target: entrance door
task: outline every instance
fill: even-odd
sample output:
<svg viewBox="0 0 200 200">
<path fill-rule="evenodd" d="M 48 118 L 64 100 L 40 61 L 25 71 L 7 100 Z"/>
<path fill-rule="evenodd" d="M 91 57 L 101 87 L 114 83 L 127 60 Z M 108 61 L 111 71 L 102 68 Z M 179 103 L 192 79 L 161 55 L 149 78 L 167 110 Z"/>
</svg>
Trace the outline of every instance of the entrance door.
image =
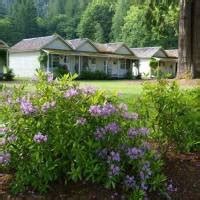
<svg viewBox="0 0 200 200">
<path fill-rule="evenodd" d="M 118 59 L 112 59 L 112 77 L 118 77 Z"/>
</svg>

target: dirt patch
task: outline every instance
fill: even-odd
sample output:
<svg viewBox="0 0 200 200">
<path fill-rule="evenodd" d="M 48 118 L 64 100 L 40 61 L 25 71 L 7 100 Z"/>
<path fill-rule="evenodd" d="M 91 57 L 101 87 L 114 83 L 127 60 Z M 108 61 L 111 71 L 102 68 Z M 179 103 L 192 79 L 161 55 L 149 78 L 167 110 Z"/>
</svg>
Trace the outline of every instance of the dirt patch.
<svg viewBox="0 0 200 200">
<path fill-rule="evenodd" d="M 171 193 L 172 199 L 181 200 L 200 200 L 200 153 L 182 154 L 178 154 L 170 153 L 167 155 L 166 162 L 166 167 L 165 172 L 168 178 L 171 179 L 174 185 L 177 189 L 177 191 L 172 193 L 172 195 Z"/>
</svg>

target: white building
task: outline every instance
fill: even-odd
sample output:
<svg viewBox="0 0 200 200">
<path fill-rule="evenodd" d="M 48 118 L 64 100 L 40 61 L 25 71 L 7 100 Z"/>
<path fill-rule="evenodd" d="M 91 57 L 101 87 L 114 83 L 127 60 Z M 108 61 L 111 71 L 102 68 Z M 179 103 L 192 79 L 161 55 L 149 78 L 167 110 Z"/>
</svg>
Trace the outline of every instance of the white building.
<svg viewBox="0 0 200 200">
<path fill-rule="evenodd" d="M 160 47 L 147 47 L 143 48 L 131 48 L 132 52 L 139 58 L 139 72 L 143 78 L 150 78 L 155 76 L 154 71 L 150 66 L 150 62 L 152 58 L 156 59 L 158 62 L 158 66 L 161 72 L 168 74 L 171 74 L 173 78 L 174 77 L 176 76 L 178 59 L 178 51 L 177 49 L 171 50 L 165 50 Z"/>
<path fill-rule="evenodd" d="M 80 75 L 82 71 L 93 71 L 91 72 L 99 71 L 104 72 L 114 78 L 126 78 L 127 74 L 133 72 L 133 66 L 138 67 L 138 70 L 142 77 L 153 77 L 152 70 L 149 64 L 152 57 L 158 60 L 160 69 L 164 72 L 168 72 L 174 75 L 176 74 L 177 57 L 171 57 L 172 51 L 165 51 L 161 48 L 157 47 L 147 48 L 129 48 L 123 43 L 110 43 L 104 44 L 92 42 L 88 39 L 83 39 L 65 40 L 59 35 L 55 34 L 55 35 L 43 37 L 24 39 L 9 49 L 9 67 L 13 69 L 15 75 L 21 77 L 32 77 L 35 73 L 36 69 L 42 67 L 48 72 L 54 72 L 55 69 L 59 67 L 63 67 L 72 74 L 76 73 Z"/>
<path fill-rule="evenodd" d="M 49 72 L 53 72 L 55 67 L 65 67 L 70 73 L 74 73 L 81 74 L 81 71 L 100 71 L 104 72 L 112 77 L 121 78 L 126 77 L 128 71 L 130 71 L 134 61 L 137 59 L 133 52 L 123 43 L 114 43 L 104 44 L 94 43 L 87 39 L 64 40 L 63 38 L 56 34 L 57 35 L 27 39 L 21 41 L 9 49 L 9 67 L 12 68 L 16 76 L 25 77 L 32 77 L 34 74 L 36 69 L 40 68 L 41 64 L 39 60 L 41 59 L 41 55 L 46 54 L 47 58 L 47 62 L 44 67 Z"/>
</svg>

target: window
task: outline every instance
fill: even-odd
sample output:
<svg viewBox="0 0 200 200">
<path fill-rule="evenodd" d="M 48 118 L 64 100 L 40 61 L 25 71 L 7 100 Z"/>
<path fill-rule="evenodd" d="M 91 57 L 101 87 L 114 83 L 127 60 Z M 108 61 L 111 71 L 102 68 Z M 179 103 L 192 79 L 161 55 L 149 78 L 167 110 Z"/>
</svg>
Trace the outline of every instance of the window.
<svg viewBox="0 0 200 200">
<path fill-rule="evenodd" d="M 120 69 L 126 69 L 126 60 L 124 59 L 120 59 Z"/>
<path fill-rule="evenodd" d="M 113 63 L 115 66 L 117 64 L 117 60 L 114 60 Z"/>
<path fill-rule="evenodd" d="M 60 64 L 60 60 L 59 57 L 60 59 L 59 55 L 53 55 L 53 67 L 58 67 Z"/>
<path fill-rule="evenodd" d="M 68 56 L 64 56 L 64 63 L 68 63 L 69 61 L 69 57 Z"/>
<path fill-rule="evenodd" d="M 96 58 L 92 58 L 91 60 L 91 64 L 96 64 Z"/>
</svg>

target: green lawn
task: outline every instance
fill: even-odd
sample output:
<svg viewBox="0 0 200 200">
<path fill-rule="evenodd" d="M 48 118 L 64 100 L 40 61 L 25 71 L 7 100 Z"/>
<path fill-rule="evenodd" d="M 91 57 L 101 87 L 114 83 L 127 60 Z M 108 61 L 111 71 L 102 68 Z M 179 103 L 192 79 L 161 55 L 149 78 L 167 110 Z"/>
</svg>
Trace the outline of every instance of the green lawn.
<svg viewBox="0 0 200 200">
<path fill-rule="evenodd" d="M 135 81 L 117 80 L 118 81 L 113 80 L 111 81 L 79 81 L 81 86 L 89 85 L 92 86 L 105 90 L 109 93 L 111 93 L 116 92 L 122 94 L 118 97 L 121 101 L 130 105 L 133 103 L 136 98 L 137 97 L 141 94 L 142 90 L 142 81 Z"/>
</svg>

